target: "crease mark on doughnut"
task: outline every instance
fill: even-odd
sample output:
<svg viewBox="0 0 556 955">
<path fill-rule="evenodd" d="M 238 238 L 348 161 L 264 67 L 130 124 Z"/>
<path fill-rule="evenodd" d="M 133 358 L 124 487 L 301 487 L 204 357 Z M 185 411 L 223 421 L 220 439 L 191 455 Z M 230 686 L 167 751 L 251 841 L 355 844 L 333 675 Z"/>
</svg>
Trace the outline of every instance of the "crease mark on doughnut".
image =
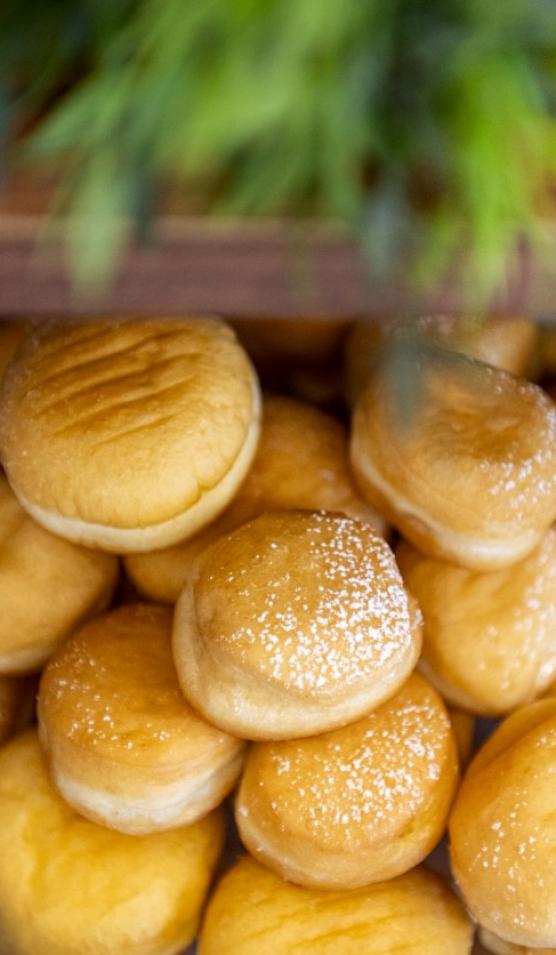
<svg viewBox="0 0 556 955">
<path fill-rule="evenodd" d="M 108 445 L 123 438 L 136 433 L 153 428 L 159 425 L 165 424 L 174 419 L 175 415 L 169 414 L 163 416 L 157 417 L 131 428 L 126 428 L 96 442 L 92 447 L 94 449 Z"/>
<path fill-rule="evenodd" d="M 69 391 L 48 404 L 44 405 L 36 412 L 35 417 L 41 417 L 64 406 L 69 401 L 73 401 L 92 393 L 104 386 L 117 386 L 132 379 L 138 379 L 137 384 L 138 389 L 148 387 L 148 382 L 141 383 L 140 379 L 166 368 L 171 367 L 172 364 L 179 363 L 183 364 L 183 355 L 175 355 L 159 360 L 151 365 L 144 366 L 116 376 L 112 373 L 83 386 L 74 391 Z M 68 368 L 68 372 L 73 370 Z"/>
<path fill-rule="evenodd" d="M 103 362 L 108 362 L 113 363 L 115 359 L 138 350 L 146 345 L 161 341 L 177 335 L 174 329 L 172 332 L 162 333 L 151 333 L 144 337 L 116 351 L 108 351 L 80 363 L 71 365 L 58 370 L 40 381 L 39 386 L 41 389 L 51 386 L 65 375 L 69 374 L 73 377 L 80 374 L 86 369 Z"/>
<path fill-rule="evenodd" d="M 80 347 L 85 344 L 88 344 L 99 338 L 106 337 L 109 330 L 105 326 L 100 330 L 96 330 L 89 335 L 77 337 L 68 342 L 67 339 L 62 347 L 53 347 L 49 349 L 41 341 L 41 348 L 44 357 L 50 360 L 55 359 L 63 355 L 65 356 L 70 350 Z"/>
<path fill-rule="evenodd" d="M 178 392 L 183 391 L 184 386 L 187 382 L 187 378 L 181 381 L 153 392 L 148 392 L 131 399 L 127 399 L 113 404 L 109 403 L 102 408 L 98 408 L 91 412 L 83 416 L 74 418 L 69 424 L 63 426 L 52 433 L 53 437 L 71 434 L 75 429 L 80 430 L 90 425 L 96 420 L 115 413 L 123 409 L 129 409 L 136 405 Z"/>
</svg>

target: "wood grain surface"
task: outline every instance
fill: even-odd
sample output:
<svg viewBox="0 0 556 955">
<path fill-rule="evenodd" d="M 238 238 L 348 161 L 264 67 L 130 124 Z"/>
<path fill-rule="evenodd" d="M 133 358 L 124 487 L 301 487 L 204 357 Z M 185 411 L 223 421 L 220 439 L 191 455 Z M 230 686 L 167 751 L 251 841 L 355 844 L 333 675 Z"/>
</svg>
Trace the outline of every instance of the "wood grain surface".
<svg viewBox="0 0 556 955">
<path fill-rule="evenodd" d="M 473 290 L 463 285 L 461 260 L 454 262 L 445 280 L 436 287 L 418 294 L 407 286 L 407 271 L 400 261 L 398 280 L 386 282 L 373 277 L 372 249 L 366 258 L 352 236 L 342 227 L 315 221 L 219 221 L 212 218 L 165 214 L 156 220 L 149 242 L 141 245 L 130 243 L 123 252 L 110 285 L 85 300 L 72 285 L 63 246 L 52 229 L 48 246 L 44 241 L 46 215 L 54 188 L 51 182 L 20 180 L 0 194 L 0 314 L 68 314 L 85 311 L 143 314 L 216 313 L 229 317 L 323 316 L 350 317 L 397 312 L 414 313 L 467 311 L 473 304 Z M 528 313 L 533 315 L 556 316 L 556 270 L 535 260 L 525 246 L 520 246 L 508 261 L 507 276 L 490 303 L 490 310 L 500 314 Z"/>
</svg>

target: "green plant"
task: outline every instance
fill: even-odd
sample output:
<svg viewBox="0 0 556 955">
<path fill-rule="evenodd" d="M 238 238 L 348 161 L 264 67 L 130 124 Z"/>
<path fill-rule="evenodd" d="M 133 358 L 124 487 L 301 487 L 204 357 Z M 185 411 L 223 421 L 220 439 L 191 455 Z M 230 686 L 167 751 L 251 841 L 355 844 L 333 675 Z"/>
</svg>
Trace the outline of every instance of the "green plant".
<svg viewBox="0 0 556 955">
<path fill-rule="evenodd" d="M 487 294 L 503 277 L 507 256 L 521 235 L 542 248 L 549 241 L 543 213 L 556 163 L 556 4 L 551 0 L 253 0 L 140 0 L 117 4 L 102 0 L 21 3 L 5 0 L 0 17 L 0 78 L 6 117 L 23 110 L 39 118 L 18 141 L 11 162 L 64 159 L 64 187 L 58 209 L 72 212 L 69 235 L 77 278 L 90 280 L 107 273 L 131 218 L 144 228 L 162 182 L 210 182 L 214 212 L 245 215 L 319 215 L 343 220 L 370 248 L 369 261 L 382 272 L 404 267 L 415 282 L 433 282 L 459 248 L 467 248 L 466 277 L 471 287 Z M 53 92 L 65 91 L 52 105 Z"/>
</svg>

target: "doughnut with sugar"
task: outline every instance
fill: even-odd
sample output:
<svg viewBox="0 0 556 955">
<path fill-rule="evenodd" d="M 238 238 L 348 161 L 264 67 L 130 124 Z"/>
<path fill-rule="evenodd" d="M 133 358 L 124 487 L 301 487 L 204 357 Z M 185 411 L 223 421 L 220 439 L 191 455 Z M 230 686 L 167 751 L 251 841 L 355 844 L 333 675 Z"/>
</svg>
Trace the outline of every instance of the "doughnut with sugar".
<svg viewBox="0 0 556 955">
<path fill-rule="evenodd" d="M 52 778 L 60 793 L 77 811 L 96 822 L 129 834 L 146 834 L 192 823 L 219 805 L 232 788 L 241 772 L 244 744 L 205 722 L 182 698 L 171 654 L 171 611 L 168 607 L 144 604 L 128 604 L 99 617 L 74 634 L 51 660 L 42 675 L 38 706 L 40 737 L 48 757 Z"/>
<path fill-rule="evenodd" d="M 175 610 L 173 642 L 175 663 L 184 695 L 211 723 L 246 739 L 280 739 L 307 736 L 353 721 L 392 695 L 410 674 L 418 658 L 421 642 L 418 628 L 412 627 L 407 596 L 390 548 L 369 525 L 338 515 L 302 511 L 264 514 L 212 544 L 197 559 Z"/>
</svg>

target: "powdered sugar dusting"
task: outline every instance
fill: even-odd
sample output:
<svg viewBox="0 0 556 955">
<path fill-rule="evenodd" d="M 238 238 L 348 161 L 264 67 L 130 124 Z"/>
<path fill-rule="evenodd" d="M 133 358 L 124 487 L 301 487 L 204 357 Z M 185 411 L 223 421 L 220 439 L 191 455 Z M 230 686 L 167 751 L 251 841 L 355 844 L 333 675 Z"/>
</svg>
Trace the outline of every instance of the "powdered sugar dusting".
<svg viewBox="0 0 556 955">
<path fill-rule="evenodd" d="M 258 671 L 283 686 L 316 693 L 333 691 L 338 683 L 354 685 L 399 664 L 400 657 L 406 657 L 412 642 L 407 597 L 389 546 L 365 526 L 349 518 L 327 514 L 300 514 L 266 515 L 236 533 L 236 545 L 243 558 L 239 567 L 227 571 L 224 583 L 226 621 L 217 632 L 217 639 L 225 639 L 241 653 L 245 662 L 255 659 Z M 210 562 L 203 580 L 205 591 L 221 586 L 221 564 Z M 257 547 L 240 550 L 242 540 L 253 536 L 249 528 L 257 530 Z M 210 632 L 218 630 L 213 620 Z"/>
<path fill-rule="evenodd" d="M 508 925 L 533 935 L 553 935 L 556 930 L 556 916 L 552 894 L 547 891 L 556 878 L 555 786 L 556 782 L 556 722 L 553 711 L 547 708 L 547 719 L 518 737 L 502 755 L 470 778 L 468 791 L 464 788 L 455 816 L 463 810 L 464 815 L 456 821 L 452 838 L 461 877 L 465 878 L 471 908 L 477 907 L 482 920 L 502 934 L 508 931 Z M 470 826 L 468 798 L 472 800 L 474 825 Z M 546 702 L 532 706 L 547 707 Z"/>
<path fill-rule="evenodd" d="M 262 757 L 259 785 L 278 817 L 298 818 L 301 826 L 319 840 L 340 838 L 354 848 L 397 828 L 425 807 L 447 763 L 450 731 L 448 719 L 436 696 L 422 679 L 414 676 L 402 691 L 373 713 L 349 727 L 334 731 L 314 739 L 267 745 L 268 753 Z"/>
<path fill-rule="evenodd" d="M 195 714 L 184 701 L 173 666 L 170 643 L 171 614 L 169 609 L 145 605 L 127 605 L 94 621 L 70 639 L 46 669 L 41 690 L 41 710 L 45 725 L 61 738 L 66 738 L 87 749 L 116 751 L 130 759 L 144 759 L 146 747 L 154 754 L 175 743 L 182 745 L 206 732 L 207 740 L 219 735 Z"/>
</svg>

